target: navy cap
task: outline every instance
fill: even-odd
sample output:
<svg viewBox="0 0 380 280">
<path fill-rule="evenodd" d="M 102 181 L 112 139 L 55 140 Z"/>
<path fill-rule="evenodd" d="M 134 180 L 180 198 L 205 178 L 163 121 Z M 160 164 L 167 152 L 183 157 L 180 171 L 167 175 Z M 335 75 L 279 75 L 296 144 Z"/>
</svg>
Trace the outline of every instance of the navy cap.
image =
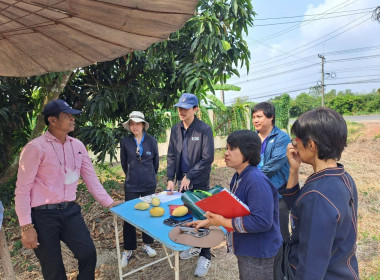
<svg viewBox="0 0 380 280">
<path fill-rule="evenodd" d="M 188 93 L 183 93 L 179 99 L 178 103 L 173 106 L 187 109 L 193 108 L 194 106 L 198 106 L 198 99 L 194 94 Z"/>
<path fill-rule="evenodd" d="M 82 113 L 82 111 L 74 109 L 70 106 L 63 100 L 59 99 L 58 99 L 48 103 L 45 107 L 42 112 L 43 115 L 52 115 L 61 113 L 61 112 L 69 114 L 78 114 Z"/>
</svg>

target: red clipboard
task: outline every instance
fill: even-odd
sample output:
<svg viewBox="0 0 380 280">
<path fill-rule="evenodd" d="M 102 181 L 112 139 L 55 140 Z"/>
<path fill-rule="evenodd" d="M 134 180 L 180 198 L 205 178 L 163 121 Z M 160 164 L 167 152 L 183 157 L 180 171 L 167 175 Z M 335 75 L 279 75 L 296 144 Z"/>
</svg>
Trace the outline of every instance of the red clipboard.
<svg viewBox="0 0 380 280">
<path fill-rule="evenodd" d="M 249 207 L 241 201 L 232 193 L 226 189 L 223 189 L 222 191 L 209 197 L 203 199 L 194 203 L 204 211 L 209 211 L 213 213 L 221 215 L 229 219 L 236 217 L 240 217 L 245 216 L 250 214 Z M 230 228 L 226 228 L 227 231 L 234 231 Z"/>
</svg>

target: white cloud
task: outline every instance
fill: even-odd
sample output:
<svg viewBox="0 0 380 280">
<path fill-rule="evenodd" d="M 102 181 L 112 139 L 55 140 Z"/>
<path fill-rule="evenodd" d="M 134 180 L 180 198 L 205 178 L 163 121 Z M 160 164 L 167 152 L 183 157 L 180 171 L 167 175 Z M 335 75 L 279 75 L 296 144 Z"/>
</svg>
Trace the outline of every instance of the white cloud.
<svg viewBox="0 0 380 280">
<path fill-rule="evenodd" d="M 226 101 L 230 102 L 238 96 L 248 96 L 255 101 L 261 101 L 256 97 L 267 96 L 267 100 L 273 94 L 280 93 L 297 89 L 308 88 L 316 85 L 321 78 L 321 66 L 317 65 L 307 68 L 322 61 L 317 55 L 324 54 L 327 62 L 325 66 L 326 72 L 335 72 L 337 76 L 335 80 L 326 80 L 326 84 L 346 83 L 341 85 L 329 85 L 326 90 L 334 89 L 341 90 L 348 88 L 358 92 L 369 91 L 374 88 L 380 87 L 380 82 L 376 84 L 367 84 L 363 83 L 351 84 L 351 82 L 371 79 L 380 77 L 380 57 L 343 62 L 332 62 L 335 60 L 339 60 L 380 54 L 380 49 L 363 49 L 372 46 L 380 46 L 380 24 L 371 20 L 370 9 L 367 14 L 352 14 L 362 12 L 367 8 L 374 8 L 379 5 L 378 0 L 327 0 L 323 1 L 313 0 L 308 4 L 301 1 L 286 1 L 286 8 L 268 9 L 266 14 L 262 12 L 260 18 L 323 14 L 327 17 L 335 17 L 330 19 L 317 20 L 300 24 L 278 25 L 271 27 L 253 27 L 248 37 L 252 57 L 250 74 L 246 76 L 246 72 L 242 71 L 242 78 L 233 80 L 236 84 L 242 87 L 242 91 L 234 94 L 226 92 Z M 338 51 L 361 48 L 361 51 L 343 54 L 331 53 Z M 278 0 L 268 0 L 264 3 L 270 7 L 278 4 Z M 326 14 L 339 11 L 353 11 L 351 12 Z M 289 20 L 281 19 L 273 22 L 283 22 Z M 349 13 L 353 15 L 337 17 Z M 301 67 L 306 67 L 299 71 L 295 71 Z M 313 17 L 304 16 L 305 20 Z M 295 91 L 292 96 L 302 91 Z M 276 75 L 282 71 L 283 75 Z M 262 41 L 269 36 L 273 37 Z M 364 71 L 366 66 L 369 71 Z M 366 19 L 365 23 L 359 23 Z M 294 30 L 288 31 L 295 26 Z"/>
</svg>

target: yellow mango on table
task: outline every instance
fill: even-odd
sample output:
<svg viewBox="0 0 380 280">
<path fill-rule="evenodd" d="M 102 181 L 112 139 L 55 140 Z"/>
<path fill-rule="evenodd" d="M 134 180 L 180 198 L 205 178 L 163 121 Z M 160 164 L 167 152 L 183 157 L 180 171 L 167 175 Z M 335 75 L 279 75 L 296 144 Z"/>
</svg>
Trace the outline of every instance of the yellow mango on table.
<svg viewBox="0 0 380 280">
<path fill-rule="evenodd" d="M 150 204 L 145 202 L 140 202 L 136 204 L 135 204 L 134 208 L 138 210 L 147 210 L 150 206 Z"/>
<path fill-rule="evenodd" d="M 162 207 L 154 207 L 150 209 L 150 215 L 154 217 L 159 217 L 163 215 L 165 211 Z"/>
<path fill-rule="evenodd" d="M 152 198 L 151 202 L 152 206 L 156 206 L 155 207 L 160 205 L 160 199 L 157 197 L 153 197 L 155 198 Z"/>
<path fill-rule="evenodd" d="M 181 217 L 187 214 L 188 212 L 188 208 L 185 206 L 180 206 L 176 208 L 175 208 L 172 213 L 171 215 L 177 217 Z"/>
</svg>

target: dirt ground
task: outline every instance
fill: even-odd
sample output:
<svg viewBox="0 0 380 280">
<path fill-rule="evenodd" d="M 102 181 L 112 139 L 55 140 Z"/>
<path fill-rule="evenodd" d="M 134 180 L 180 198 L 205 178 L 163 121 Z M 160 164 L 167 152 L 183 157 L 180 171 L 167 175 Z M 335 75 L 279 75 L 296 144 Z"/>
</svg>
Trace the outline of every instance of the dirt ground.
<svg viewBox="0 0 380 280">
<path fill-rule="evenodd" d="M 358 235 L 358 249 L 357 254 L 359 261 L 361 279 L 380 279 L 380 217 L 379 213 L 380 199 L 380 147 L 380 121 L 363 122 L 363 127 L 356 131 L 351 141 L 343 154 L 341 161 L 356 182 L 359 194 Z M 115 245 L 115 237 L 112 224 L 113 218 L 111 213 L 103 209 L 98 203 L 94 203 L 83 213 L 97 248 L 98 258 L 96 280 L 103 280 L 118 279 L 117 263 Z M 212 249 L 213 258 L 211 267 L 208 274 L 204 279 L 238 279 L 238 270 L 235 256 L 226 253 L 225 242 Z M 42 279 L 39 265 L 32 250 L 18 248 L 18 254 L 11 257 L 16 271 L 16 278 L 24 280 L 30 279 Z M 163 261 L 128 277 L 128 279 L 174 279 L 174 274 L 167 261 Z M 234 172 L 225 166 L 222 151 L 217 151 L 211 174 L 211 185 L 221 185 L 227 187 Z M 75 280 L 77 275 L 77 263 L 63 243 L 63 256 L 66 268 L 68 279 Z M 196 259 L 180 261 L 180 279 L 196 279 L 193 275 L 196 264 Z M 122 271 L 124 273 L 151 261 L 139 248 L 135 253 L 128 268 Z M 12 231 L 8 235 L 9 250 L 13 251 L 15 247 L 20 246 L 18 231 L 5 225 L 6 231 Z M 302 166 L 300 179 L 302 183 L 313 172 L 309 166 Z M 164 251 L 159 243 L 155 242 L 153 246 L 158 254 L 157 259 L 165 255 Z M 79 193 L 79 203 L 86 204 L 90 199 L 85 191 L 83 194 Z M 117 199 L 123 199 L 122 192 L 113 191 L 112 196 Z M 122 239 L 122 232 L 120 231 L 118 236 Z M 4 279 L 2 276 L 0 267 L 0 279 Z"/>
</svg>

